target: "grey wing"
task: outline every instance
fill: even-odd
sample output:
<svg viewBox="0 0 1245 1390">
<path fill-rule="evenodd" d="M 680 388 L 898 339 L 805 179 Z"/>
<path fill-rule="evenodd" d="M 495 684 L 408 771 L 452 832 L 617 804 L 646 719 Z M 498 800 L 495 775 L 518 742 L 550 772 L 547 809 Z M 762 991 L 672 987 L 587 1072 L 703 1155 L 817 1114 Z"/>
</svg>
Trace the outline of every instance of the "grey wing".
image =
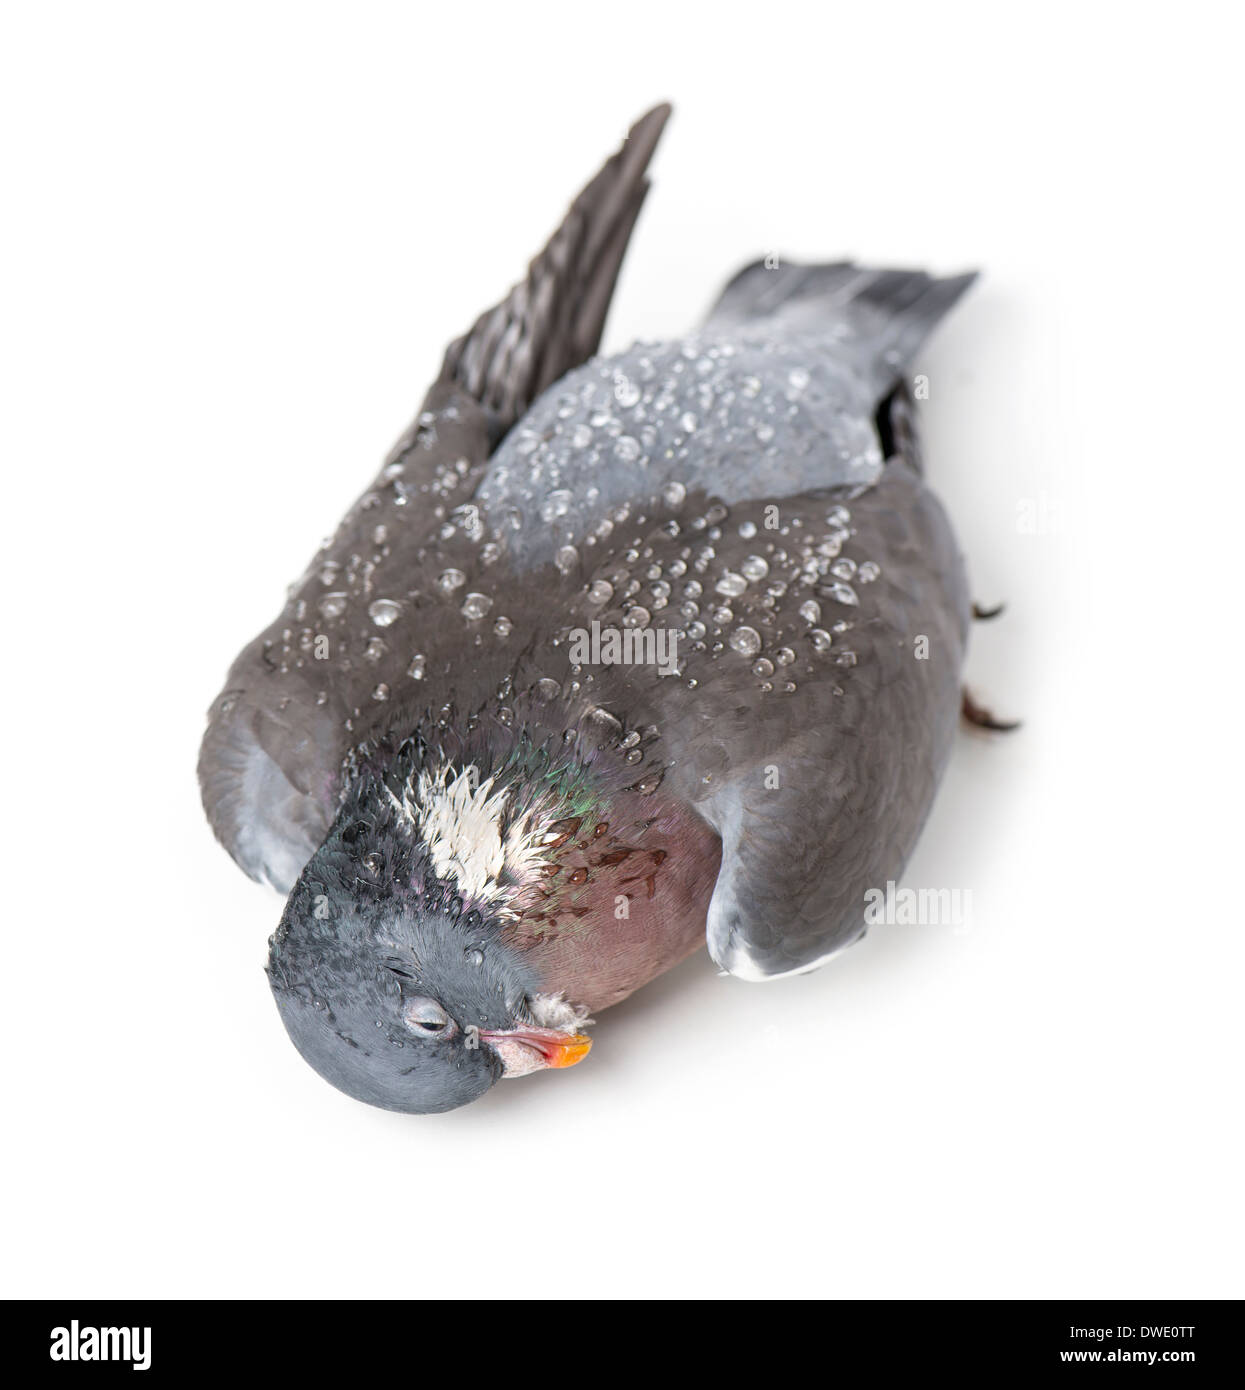
<svg viewBox="0 0 1245 1390">
<path fill-rule="evenodd" d="M 460 476 L 454 461 L 471 459 L 478 470 L 488 453 L 488 430 L 478 405 L 438 384 L 412 430 L 403 437 L 376 478 L 291 590 L 282 613 L 238 655 L 210 712 L 197 766 L 204 806 L 215 835 L 247 874 L 286 893 L 323 839 L 337 810 L 342 761 L 352 744 L 360 710 L 394 679 L 389 664 L 400 652 L 394 635 L 403 632 L 414 559 L 437 525 L 430 497 L 450 499 L 471 469 Z"/>
<path fill-rule="evenodd" d="M 630 130 L 624 144 L 576 198 L 562 224 L 530 266 L 527 277 L 502 302 L 479 317 L 471 332 L 448 348 L 446 372 L 497 418 L 499 434 L 511 426 L 543 390 L 596 353 L 620 266 L 649 185 L 644 175 L 671 111 L 663 103 L 645 114 Z"/>
<path fill-rule="evenodd" d="M 444 368 L 415 421 L 290 594 L 279 617 L 240 653 L 211 709 L 198 763 L 204 807 L 216 835 L 247 874 L 286 892 L 329 829 L 341 788 L 341 768 L 361 717 L 405 675 L 420 647 L 414 612 L 422 561 L 446 516 L 457 509 L 464 528 L 471 529 L 470 502 L 493 446 L 545 385 L 595 352 L 623 254 L 648 186 L 645 171 L 670 110 L 661 105 L 636 122 L 623 147 L 585 188 L 523 282 L 447 351 Z"/>
<path fill-rule="evenodd" d="M 969 601 L 960 558 L 942 508 L 920 478 L 905 465 L 890 464 L 880 484 L 842 505 L 850 520 L 818 530 L 825 499 L 790 499 L 781 506 L 784 518 L 802 515 L 813 536 L 849 532 L 836 546 L 843 579 L 796 587 L 774 613 L 759 594 L 746 603 L 733 599 L 735 637 L 744 625 L 765 636 L 765 650 L 783 650 L 795 658 L 782 665 L 770 655 L 744 677 L 727 638 L 721 691 L 710 691 L 711 717 L 689 744 L 681 775 L 686 795 L 706 790 L 698 808 L 723 839 L 722 866 L 708 913 L 707 943 L 714 961 L 734 975 L 755 980 L 813 968 L 865 932 L 865 892 L 900 876 L 932 803 L 957 725 Z"/>
<path fill-rule="evenodd" d="M 715 962 L 735 975 L 755 980 L 812 968 L 865 930 L 865 891 L 899 876 L 930 808 L 957 724 L 968 615 L 967 587 L 956 542 L 939 502 L 910 463 L 893 456 L 869 489 L 824 488 L 732 504 L 690 494 L 668 520 L 653 511 L 645 536 L 629 535 L 580 578 L 587 593 L 612 593 L 605 606 L 580 605 L 575 620 L 597 619 L 603 629 L 637 621 L 678 631 L 677 678 L 645 663 L 593 670 L 599 700 L 646 732 L 645 753 L 666 763 L 663 788 L 692 806 L 722 839 L 722 862 L 707 918 L 707 943 Z M 911 439 L 901 401 L 893 435 Z"/>
</svg>

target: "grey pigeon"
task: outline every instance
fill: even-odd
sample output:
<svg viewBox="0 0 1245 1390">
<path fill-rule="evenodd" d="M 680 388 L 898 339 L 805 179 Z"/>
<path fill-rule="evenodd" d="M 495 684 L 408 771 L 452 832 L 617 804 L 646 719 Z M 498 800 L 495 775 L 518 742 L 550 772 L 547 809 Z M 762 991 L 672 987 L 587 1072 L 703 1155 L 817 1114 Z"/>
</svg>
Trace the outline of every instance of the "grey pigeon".
<svg viewBox="0 0 1245 1390">
<path fill-rule="evenodd" d="M 424 1114 L 466 1104 L 506 1077 L 581 1060 L 590 1018 L 706 944 L 719 968 L 751 981 L 811 969 L 864 933 L 866 890 L 899 876 L 933 800 L 960 711 L 960 673 L 970 609 L 960 555 L 943 509 L 925 482 L 903 369 L 973 279 L 838 265 L 751 264 L 729 283 L 703 328 L 688 337 L 595 356 L 620 262 L 647 189 L 646 170 L 670 108 L 650 111 L 583 192 L 520 286 L 452 346 L 417 418 L 300 580 L 278 619 L 239 654 L 211 711 L 198 771 L 213 830 L 242 869 L 290 895 L 268 955 L 270 985 L 291 1040 L 319 1074 L 358 1100 Z"/>
</svg>

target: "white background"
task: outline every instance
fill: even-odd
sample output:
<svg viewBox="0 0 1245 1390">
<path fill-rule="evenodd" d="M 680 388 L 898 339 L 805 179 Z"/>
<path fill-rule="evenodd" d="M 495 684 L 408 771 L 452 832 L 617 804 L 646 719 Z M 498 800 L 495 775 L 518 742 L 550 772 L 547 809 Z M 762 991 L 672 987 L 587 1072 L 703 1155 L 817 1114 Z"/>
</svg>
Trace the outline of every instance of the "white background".
<svg viewBox="0 0 1245 1390">
<path fill-rule="evenodd" d="M 1241 1296 L 1240 536 L 1239 43 L 1208 7 L 1105 6 L 673 4 L 656 5 L 10 5 L 0 35 L 6 626 L 3 944 L 3 1291 L 12 1295 L 438 1295 Z M 677 103 L 607 334 L 607 347 L 687 329 L 738 265 L 764 251 L 986 273 L 924 355 L 928 464 L 957 524 L 981 601 L 1008 600 L 1007 616 L 976 631 L 968 676 L 984 698 L 1027 723 L 1011 740 L 964 736 L 906 883 L 972 890 L 972 929 L 883 927 L 818 975 L 764 987 L 719 978 L 702 954 L 602 1018 L 588 1064 L 504 1086 L 465 1111 L 420 1120 L 360 1107 L 321 1082 L 287 1044 L 260 967 L 281 903 L 238 873 L 204 824 L 193 773 L 203 716 L 237 648 L 263 624 L 417 406 L 445 344 L 508 287 L 633 117 L 662 97 Z"/>
</svg>

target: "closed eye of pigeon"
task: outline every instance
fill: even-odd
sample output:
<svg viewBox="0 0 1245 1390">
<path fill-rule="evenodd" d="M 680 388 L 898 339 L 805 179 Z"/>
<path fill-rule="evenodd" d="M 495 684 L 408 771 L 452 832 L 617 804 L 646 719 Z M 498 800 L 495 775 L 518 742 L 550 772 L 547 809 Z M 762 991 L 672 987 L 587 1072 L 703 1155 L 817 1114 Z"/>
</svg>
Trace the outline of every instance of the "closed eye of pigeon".
<svg viewBox="0 0 1245 1390">
<path fill-rule="evenodd" d="M 285 609 L 240 653 L 212 710 L 198 765 L 205 806 L 215 833 L 245 871 L 289 894 L 269 950 L 268 977 L 284 1025 L 301 1055 L 340 1091 L 377 1106 L 416 1114 L 449 1110 L 482 1096 L 500 1079 L 573 1066 L 587 1055 L 590 1019 L 704 945 L 720 969 L 754 981 L 810 969 L 863 934 L 865 892 L 898 877 L 929 809 L 952 743 L 970 604 L 955 536 L 924 478 L 905 372 L 919 346 L 974 279 L 848 265 L 758 262 L 734 276 L 705 323 L 685 337 L 597 355 L 603 323 L 669 108 L 645 115 L 579 197 L 520 285 L 455 342 L 410 428 L 291 591 Z"/>
</svg>

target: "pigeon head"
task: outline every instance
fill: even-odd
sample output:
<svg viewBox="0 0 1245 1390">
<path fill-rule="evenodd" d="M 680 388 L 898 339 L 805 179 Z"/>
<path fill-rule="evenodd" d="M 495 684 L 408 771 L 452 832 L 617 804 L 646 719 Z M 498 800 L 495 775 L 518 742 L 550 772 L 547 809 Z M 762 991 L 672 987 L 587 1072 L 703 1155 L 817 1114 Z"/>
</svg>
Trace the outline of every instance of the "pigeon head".
<svg viewBox="0 0 1245 1390">
<path fill-rule="evenodd" d="M 296 884 L 270 946 L 268 977 L 283 1022 L 299 1054 L 328 1082 L 357 1100 L 398 1112 L 436 1114 L 478 1099 L 500 1079 L 550 1067 L 570 1066 L 586 1055 L 590 1042 L 575 1032 L 541 1026 L 543 999 L 520 955 L 502 941 L 503 920 L 467 906 L 453 884 L 437 879 L 419 845 L 395 836 L 383 815 L 369 817 L 355 809 L 343 814 Z"/>
</svg>

